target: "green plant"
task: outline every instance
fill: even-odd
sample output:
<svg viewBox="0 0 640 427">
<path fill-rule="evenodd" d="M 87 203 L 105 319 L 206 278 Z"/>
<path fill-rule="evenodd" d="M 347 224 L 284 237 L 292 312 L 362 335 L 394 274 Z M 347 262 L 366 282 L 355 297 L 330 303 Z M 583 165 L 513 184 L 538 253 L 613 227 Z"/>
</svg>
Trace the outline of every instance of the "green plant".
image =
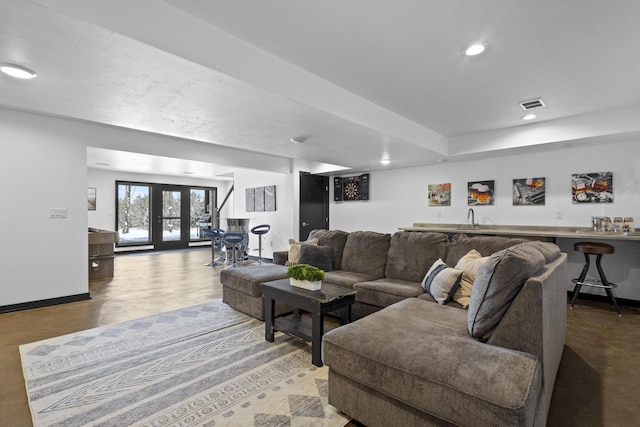
<svg viewBox="0 0 640 427">
<path fill-rule="evenodd" d="M 314 266 L 306 264 L 298 264 L 289 267 L 287 271 L 287 276 L 295 279 L 300 280 L 315 281 L 324 279 L 325 273 L 324 271 Z"/>
</svg>

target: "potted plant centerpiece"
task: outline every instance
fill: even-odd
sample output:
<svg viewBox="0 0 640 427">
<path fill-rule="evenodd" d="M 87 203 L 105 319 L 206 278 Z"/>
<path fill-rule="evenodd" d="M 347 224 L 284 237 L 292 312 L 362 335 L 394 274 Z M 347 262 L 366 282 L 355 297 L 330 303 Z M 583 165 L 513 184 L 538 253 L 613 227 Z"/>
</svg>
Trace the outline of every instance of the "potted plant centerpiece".
<svg viewBox="0 0 640 427">
<path fill-rule="evenodd" d="M 325 275 L 324 271 L 314 266 L 307 264 L 299 264 L 288 267 L 287 274 L 290 279 L 290 284 L 304 289 L 315 291 L 320 289 Z"/>
</svg>

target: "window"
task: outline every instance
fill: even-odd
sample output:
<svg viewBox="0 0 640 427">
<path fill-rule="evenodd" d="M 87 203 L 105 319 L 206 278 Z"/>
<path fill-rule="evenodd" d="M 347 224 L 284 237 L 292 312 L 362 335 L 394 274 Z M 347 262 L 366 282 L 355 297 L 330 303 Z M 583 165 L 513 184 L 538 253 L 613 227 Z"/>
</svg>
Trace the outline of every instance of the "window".
<svg viewBox="0 0 640 427">
<path fill-rule="evenodd" d="M 150 232 L 150 185 L 130 183 L 117 182 L 117 204 L 116 208 L 117 216 L 117 229 L 119 240 L 119 245 L 151 243 Z"/>
</svg>

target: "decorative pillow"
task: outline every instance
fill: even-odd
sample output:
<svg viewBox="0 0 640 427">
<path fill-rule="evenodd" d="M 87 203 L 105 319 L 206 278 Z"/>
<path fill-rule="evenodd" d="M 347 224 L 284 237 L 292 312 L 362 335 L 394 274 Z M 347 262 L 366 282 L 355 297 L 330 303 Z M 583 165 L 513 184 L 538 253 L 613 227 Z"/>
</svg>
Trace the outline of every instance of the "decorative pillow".
<svg viewBox="0 0 640 427">
<path fill-rule="evenodd" d="M 439 304 L 445 304 L 450 301 L 459 288 L 463 271 L 448 267 L 441 259 L 437 259 L 428 271 L 421 284 L 424 290 L 430 294 Z"/>
<path fill-rule="evenodd" d="M 486 342 L 498 324 L 525 283 L 528 278 L 534 276 L 544 269 L 545 257 L 536 247 L 525 243 L 494 253 L 489 259 L 479 273 L 474 285 L 468 313 L 468 330 L 472 336 Z"/>
<path fill-rule="evenodd" d="M 287 266 L 295 265 L 299 263 L 300 251 L 302 245 L 318 245 L 318 238 L 300 242 L 298 242 L 293 239 L 289 239 L 290 248 L 288 255 L 288 259 L 285 263 L 286 267 Z"/>
<path fill-rule="evenodd" d="M 330 246 L 324 246 L 309 244 L 303 244 L 300 248 L 299 264 L 308 264 L 316 267 L 326 272 L 331 271 L 333 263 L 333 248 Z"/>
<path fill-rule="evenodd" d="M 473 285 L 477 275 L 480 270 L 487 261 L 489 257 L 482 257 L 480 253 L 477 250 L 473 249 L 462 257 L 460 259 L 454 268 L 463 271 L 459 288 L 452 298 L 466 309 L 469 306 Z"/>
</svg>

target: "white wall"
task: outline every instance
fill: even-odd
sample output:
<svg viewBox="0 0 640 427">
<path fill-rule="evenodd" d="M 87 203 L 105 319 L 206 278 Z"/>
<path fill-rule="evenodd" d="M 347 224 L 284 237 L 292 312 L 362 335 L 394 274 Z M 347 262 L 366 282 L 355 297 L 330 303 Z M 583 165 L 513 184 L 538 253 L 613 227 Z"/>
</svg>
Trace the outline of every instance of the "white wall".
<svg viewBox="0 0 640 427">
<path fill-rule="evenodd" d="M 269 172 L 245 170 L 240 170 L 234 174 L 234 201 L 233 218 L 250 218 L 249 228 L 263 224 L 268 224 L 272 227 L 269 232 L 262 236 L 263 257 L 271 258 L 274 251 L 289 250 L 288 238 L 296 238 L 293 233 L 294 213 L 297 209 L 297 205 L 294 205 L 293 191 L 293 175 Z M 245 189 L 259 187 L 276 185 L 276 211 L 268 212 L 246 212 Z M 249 248 L 251 256 L 258 256 L 258 236 L 250 234 Z M 224 216 L 221 221 L 221 227 L 225 229 Z"/>
<path fill-rule="evenodd" d="M 125 181 L 181 185 L 196 186 L 217 187 L 218 191 L 218 204 L 222 202 L 233 182 L 228 181 L 197 179 L 192 177 L 185 177 L 127 173 L 106 170 L 94 169 L 89 168 L 87 172 L 87 186 L 96 188 L 97 192 L 97 205 L 95 211 L 88 211 L 88 226 L 101 229 L 111 230 L 115 230 L 115 181 Z M 233 208 L 233 194 L 221 212 L 222 217 L 229 215 Z"/>
<path fill-rule="evenodd" d="M 0 140 L 2 144 L 2 153 L 0 157 L 0 178 L 2 199 L 0 213 L 3 243 L 0 247 L 0 306 L 87 293 L 88 269 L 86 180 L 86 148 L 83 142 L 69 137 L 61 124 L 49 119 L 45 126 L 42 117 L 0 109 Z M 67 219 L 49 219 L 49 208 L 67 208 Z"/>
<path fill-rule="evenodd" d="M 591 215 L 632 216 L 640 229 L 640 192 L 636 190 L 640 179 L 640 143 L 631 142 L 591 146 L 584 150 L 578 146 L 555 151 L 472 161 L 376 172 L 370 174 L 370 202 L 331 202 L 330 213 L 331 228 L 348 231 L 369 230 L 393 233 L 400 227 L 411 225 L 415 222 L 461 224 L 467 219 L 467 182 L 479 180 L 495 180 L 496 201 L 494 206 L 474 206 L 476 219 L 482 224 L 567 226 L 589 227 Z M 640 300 L 640 242 L 628 242 L 610 241 L 616 248 L 616 253 L 603 259 L 603 267 L 609 279 L 620 286 L 614 293 L 619 297 Z M 613 171 L 614 203 L 600 204 L 571 204 L 571 174 L 575 173 Z M 546 204 L 542 206 L 512 206 L 512 179 L 534 177 L 546 177 Z M 452 202 L 450 207 L 429 207 L 427 201 L 427 184 L 452 183 Z M 573 278 L 579 275 L 584 259 L 581 255 L 573 253 L 574 239 L 559 239 L 558 244 L 569 256 L 569 276 Z M 556 211 L 562 211 L 563 219 L 556 219 Z M 588 292 L 599 293 L 603 292 L 589 288 Z M 568 288 L 573 289 L 573 284 L 568 282 Z"/>
</svg>

